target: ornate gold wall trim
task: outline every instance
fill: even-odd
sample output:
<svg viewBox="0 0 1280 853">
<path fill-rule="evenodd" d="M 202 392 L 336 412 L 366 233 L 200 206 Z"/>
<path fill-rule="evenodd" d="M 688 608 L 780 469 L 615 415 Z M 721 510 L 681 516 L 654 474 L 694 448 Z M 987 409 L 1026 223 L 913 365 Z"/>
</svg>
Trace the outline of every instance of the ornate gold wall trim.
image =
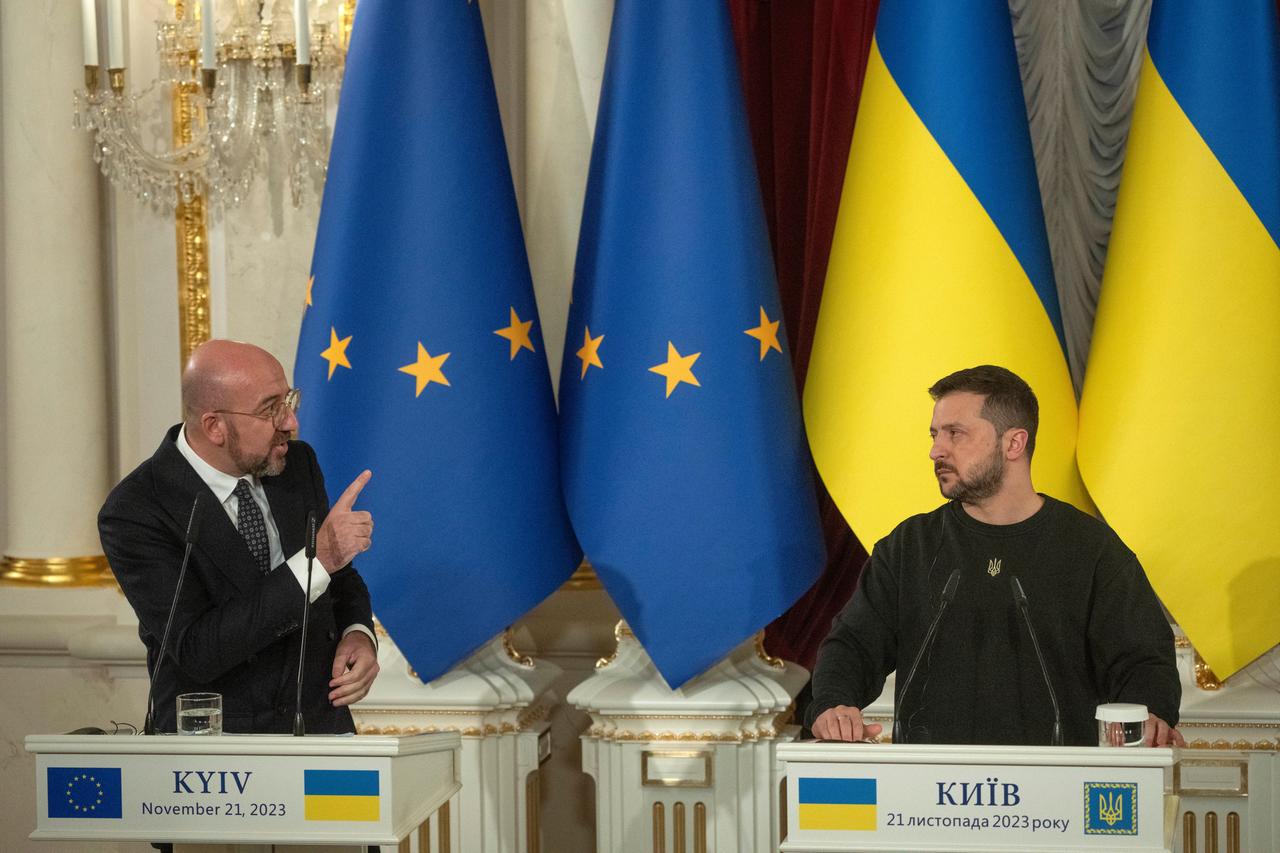
<svg viewBox="0 0 1280 853">
<path fill-rule="evenodd" d="M 1275 742 L 1267 740 L 1252 742 L 1245 739 L 1241 739 L 1231 742 L 1221 739 L 1210 742 L 1204 739 L 1196 739 L 1188 742 L 1187 749 L 1197 750 L 1274 751 L 1280 751 L 1280 741 Z"/>
<path fill-rule="evenodd" d="M 8 584 L 62 588 L 101 586 L 115 586 L 115 580 L 105 557 L 101 555 L 77 557 L 23 558 L 4 555 L 0 568 L 0 582 Z"/>
<path fill-rule="evenodd" d="M 211 322 L 207 220 L 205 196 L 198 194 L 188 199 L 179 197 L 175 211 L 177 255 L 179 324 L 181 367 L 185 365 L 192 351 L 211 337 Z M 198 82 L 185 82 L 174 85 L 172 96 L 173 136 L 176 148 L 189 145 L 194 137 L 194 130 L 203 119 L 203 113 L 196 100 L 202 97 Z"/>
</svg>

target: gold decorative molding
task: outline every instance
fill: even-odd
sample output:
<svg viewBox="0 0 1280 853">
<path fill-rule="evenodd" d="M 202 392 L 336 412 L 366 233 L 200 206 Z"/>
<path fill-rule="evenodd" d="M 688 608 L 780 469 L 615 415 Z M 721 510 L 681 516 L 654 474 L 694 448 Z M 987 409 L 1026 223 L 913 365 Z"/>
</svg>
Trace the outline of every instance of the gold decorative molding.
<svg viewBox="0 0 1280 853">
<path fill-rule="evenodd" d="M 673 825 L 673 853 L 686 853 L 685 832 L 685 818 L 686 808 L 684 803 L 677 801 L 673 807 L 672 823 Z"/>
<path fill-rule="evenodd" d="M 207 217 L 205 198 L 201 193 L 188 198 L 178 197 L 175 212 L 175 222 L 177 250 L 178 294 L 181 369 L 186 363 L 192 351 L 211 337 L 211 325 Z M 191 145 L 196 127 L 203 121 L 203 113 L 197 102 L 201 97 L 200 84 L 191 81 L 174 84 L 172 95 L 172 123 L 175 148 Z"/>
<path fill-rule="evenodd" d="M 764 646 L 765 633 L 763 630 L 756 633 L 754 641 L 756 655 L 759 659 L 772 668 L 777 669 L 785 669 L 786 665 L 782 659 L 769 655 Z"/>
<path fill-rule="evenodd" d="M 443 853 L 447 853 L 452 850 L 451 843 L 451 829 L 450 804 L 447 799 L 437 810 L 437 824 L 438 828 L 437 839 L 439 850 Z"/>
<path fill-rule="evenodd" d="M 614 629 L 615 643 L 615 649 L 606 657 L 598 659 L 594 667 L 598 670 L 606 668 L 616 660 L 618 653 L 618 647 L 624 637 L 636 637 L 624 620 L 619 620 L 616 624 Z"/>
<path fill-rule="evenodd" d="M 1215 740 L 1211 742 L 1204 739 L 1194 739 L 1187 744 L 1187 748 L 1193 750 L 1214 750 L 1221 751 L 1230 750 L 1245 751 L 1249 750 L 1264 751 L 1280 751 L 1280 741 L 1275 742 L 1267 740 L 1253 741 L 1242 739 L 1231 742 L 1224 739 Z"/>
<path fill-rule="evenodd" d="M 28 586 L 39 586 L 59 588 L 114 586 L 115 580 L 105 556 L 100 555 L 77 557 L 26 558 L 4 555 L 0 567 L 0 583 Z"/>
<path fill-rule="evenodd" d="M 1213 672 L 1207 663 L 1198 652 L 1194 652 L 1194 671 L 1197 688 L 1208 691 L 1216 691 L 1222 687 L 1222 682 Z"/>
<path fill-rule="evenodd" d="M 666 849 L 665 828 L 665 810 L 663 802 L 654 802 L 652 809 L 652 835 L 653 853 L 665 853 Z"/>
<path fill-rule="evenodd" d="M 588 560 L 584 558 L 573 574 L 562 586 L 562 590 L 579 591 L 603 590 L 603 586 Z"/>
<path fill-rule="evenodd" d="M 694 808 L 694 853 L 706 853 L 707 849 L 707 816 L 705 803 L 701 802 L 696 802 Z"/>
<path fill-rule="evenodd" d="M 1280 722 L 1247 721 L 1237 722 L 1188 722 L 1184 720 L 1181 725 L 1187 729 L 1206 728 L 1219 728 L 1242 729 L 1256 728 L 1267 729 L 1280 729 Z"/>
<path fill-rule="evenodd" d="M 520 666 L 529 669 L 535 669 L 535 665 L 533 659 L 514 648 L 513 628 L 509 627 L 503 632 L 502 639 L 503 648 L 508 658 Z"/>
</svg>

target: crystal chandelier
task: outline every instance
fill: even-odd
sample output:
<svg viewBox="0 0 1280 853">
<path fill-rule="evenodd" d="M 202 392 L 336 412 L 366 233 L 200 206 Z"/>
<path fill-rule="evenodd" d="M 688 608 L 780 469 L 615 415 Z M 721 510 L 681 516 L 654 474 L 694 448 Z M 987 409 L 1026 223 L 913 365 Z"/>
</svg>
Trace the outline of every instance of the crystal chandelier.
<svg viewBox="0 0 1280 853">
<path fill-rule="evenodd" d="M 294 207 L 321 191 L 325 177 L 330 133 L 327 105 L 340 86 L 355 3 L 311 0 L 224 0 L 220 15 L 213 1 L 172 0 L 172 17 L 157 23 L 158 76 L 135 95 L 126 90 L 121 0 L 107 0 L 108 86 L 98 85 L 96 0 L 85 0 L 85 89 L 76 91 L 73 125 L 93 134 L 93 157 L 112 184 L 165 215 L 201 196 L 218 209 L 239 205 L 264 170 L 287 181 Z"/>
</svg>

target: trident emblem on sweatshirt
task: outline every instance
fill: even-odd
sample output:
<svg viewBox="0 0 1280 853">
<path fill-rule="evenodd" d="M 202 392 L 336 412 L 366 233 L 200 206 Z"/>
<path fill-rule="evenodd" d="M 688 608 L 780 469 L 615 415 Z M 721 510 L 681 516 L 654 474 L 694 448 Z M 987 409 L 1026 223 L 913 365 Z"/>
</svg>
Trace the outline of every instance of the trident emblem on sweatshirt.
<svg viewBox="0 0 1280 853">
<path fill-rule="evenodd" d="M 1000 574 L 1002 566 L 1002 560 L 999 558 L 991 558 L 988 563 L 987 572 L 990 576 L 994 577 Z"/>
</svg>

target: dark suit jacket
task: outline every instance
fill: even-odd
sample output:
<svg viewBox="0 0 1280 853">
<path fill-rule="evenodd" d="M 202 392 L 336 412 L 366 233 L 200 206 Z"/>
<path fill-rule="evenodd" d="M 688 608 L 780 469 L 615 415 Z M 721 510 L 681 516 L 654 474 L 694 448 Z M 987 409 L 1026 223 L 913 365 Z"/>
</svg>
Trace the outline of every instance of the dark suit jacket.
<svg viewBox="0 0 1280 853">
<path fill-rule="evenodd" d="M 108 497 L 98 517 L 101 542 L 113 572 L 139 620 L 139 634 L 148 651 L 148 668 L 153 678 L 156 731 L 173 732 L 176 726 L 175 696 L 185 692 L 217 692 L 223 696 L 224 732 L 287 733 L 292 731 L 304 595 L 295 575 L 282 564 L 263 577 L 225 510 L 175 446 L 179 425 L 171 428 L 154 455 L 121 481 Z M 311 605 L 302 704 L 307 733 L 334 733 L 354 731 L 349 710 L 330 706 L 327 695 L 336 646 L 345 627 L 358 623 L 373 629 L 368 589 L 354 568 L 349 564 L 332 575 L 329 589 Z M 322 521 L 330 506 L 313 449 L 301 441 L 291 441 L 282 474 L 262 479 L 286 559 L 303 547 L 306 511 L 313 507 Z M 162 665 L 157 658 L 182 559 L 188 518 L 197 493 L 202 494 L 198 530 Z"/>
</svg>

